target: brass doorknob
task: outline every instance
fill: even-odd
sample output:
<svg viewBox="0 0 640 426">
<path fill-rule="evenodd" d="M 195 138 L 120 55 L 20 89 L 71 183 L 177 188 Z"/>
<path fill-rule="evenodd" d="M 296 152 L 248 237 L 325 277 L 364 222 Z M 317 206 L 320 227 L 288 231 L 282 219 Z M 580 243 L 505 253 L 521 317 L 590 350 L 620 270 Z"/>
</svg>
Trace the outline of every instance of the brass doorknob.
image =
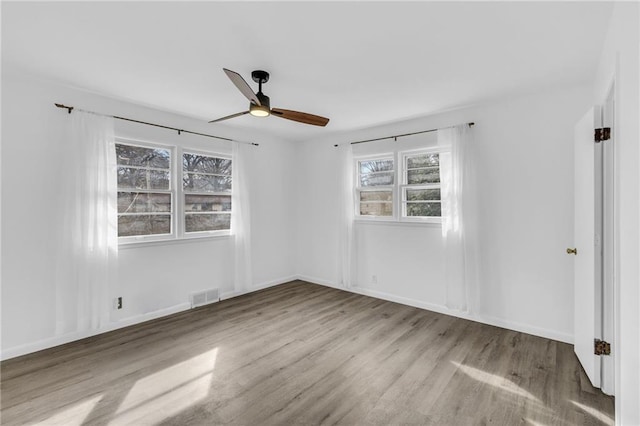
<svg viewBox="0 0 640 426">
<path fill-rule="evenodd" d="M 566 252 L 568 253 L 566 254 L 572 254 L 577 255 L 577 248 L 567 248 Z"/>
</svg>

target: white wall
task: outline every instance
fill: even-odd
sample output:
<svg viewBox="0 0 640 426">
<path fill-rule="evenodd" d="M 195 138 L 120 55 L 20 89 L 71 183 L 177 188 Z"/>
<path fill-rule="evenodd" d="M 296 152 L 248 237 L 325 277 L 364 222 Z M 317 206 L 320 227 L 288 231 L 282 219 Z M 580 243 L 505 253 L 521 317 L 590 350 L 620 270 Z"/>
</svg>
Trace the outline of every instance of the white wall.
<svg viewBox="0 0 640 426">
<path fill-rule="evenodd" d="M 617 265 L 615 273 L 618 292 L 616 303 L 616 338 L 612 349 L 616 363 L 616 424 L 627 425 L 640 425 L 640 223 L 640 160 L 640 83 L 640 42 L 639 38 L 640 8 L 637 2 L 622 3 L 617 2 L 609 22 L 609 28 L 600 59 L 595 84 L 594 103 L 603 103 L 612 81 L 616 79 L 614 136 L 616 200 L 615 204 L 618 242 L 616 246 Z"/>
<path fill-rule="evenodd" d="M 546 92 L 483 106 L 471 107 L 434 116 L 302 143 L 298 148 L 299 192 L 311 194 L 305 203 L 301 203 L 298 227 L 298 273 L 311 281 L 339 287 L 337 218 L 334 213 L 339 193 L 334 171 L 338 170 L 338 154 L 333 144 L 441 127 L 474 121 L 474 155 L 478 170 L 479 201 L 480 281 L 473 313 L 470 318 L 571 343 L 573 332 L 573 262 L 564 250 L 573 245 L 573 125 L 590 105 L 590 87 L 583 86 Z M 356 291 L 431 309 L 445 312 L 440 227 L 421 225 L 356 224 Z M 371 282 L 371 275 L 377 275 L 377 285 Z"/>
<path fill-rule="evenodd" d="M 290 165 L 294 159 L 293 144 L 249 133 L 232 133 L 226 129 L 176 115 L 138 106 L 38 80 L 3 69 L 2 80 L 2 274 L 2 359 L 83 337 L 103 330 L 78 331 L 74 329 L 73 312 L 67 313 L 66 333 L 55 335 L 57 311 L 54 278 L 56 259 L 55 252 L 59 229 L 58 212 L 53 210 L 63 160 L 60 147 L 64 146 L 69 117 L 66 111 L 53 107 L 56 102 L 105 113 L 114 114 L 191 130 L 260 143 L 251 168 L 252 243 L 253 277 L 254 288 L 289 281 L 295 274 L 293 250 L 295 246 L 295 229 L 289 225 L 293 221 L 292 194 L 294 187 Z M 188 308 L 188 293 L 216 286 L 227 297 L 233 294 L 233 237 L 193 240 L 169 244 L 120 247 L 118 258 L 118 279 L 109 290 L 110 297 L 123 296 L 124 309 L 112 311 L 110 329 Z M 141 125 L 116 121 L 116 135 L 125 137 L 218 152 L 231 152 L 231 143 Z M 72 301 L 75 295 L 68 294 L 61 297 Z"/>
<path fill-rule="evenodd" d="M 435 309 L 445 304 L 445 293 L 443 285 L 444 272 L 441 266 L 444 259 L 440 224 L 411 224 L 403 223 L 385 224 L 369 221 L 358 221 L 355 226 L 355 243 L 356 247 L 355 266 L 359 291 L 376 296 L 403 302 L 420 301 L 429 301 L 419 306 Z M 353 145 L 353 154 L 355 158 L 382 153 L 393 153 L 397 159 L 398 152 L 437 147 L 437 132 L 423 134 L 362 144 Z M 416 286 L 416 277 L 425 277 L 424 282 Z M 390 282 L 393 286 L 391 292 L 389 286 Z M 397 249 L 404 247 L 408 249 Z"/>
</svg>

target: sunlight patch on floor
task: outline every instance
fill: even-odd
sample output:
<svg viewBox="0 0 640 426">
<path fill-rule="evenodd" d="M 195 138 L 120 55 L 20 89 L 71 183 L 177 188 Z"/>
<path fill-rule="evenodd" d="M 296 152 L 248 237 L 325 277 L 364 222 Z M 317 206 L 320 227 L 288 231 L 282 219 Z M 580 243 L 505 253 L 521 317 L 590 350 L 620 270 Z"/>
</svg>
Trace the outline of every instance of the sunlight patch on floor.
<svg viewBox="0 0 640 426">
<path fill-rule="evenodd" d="M 68 407 L 43 421 L 35 424 L 37 425 L 46 426 L 54 425 L 77 426 L 82 425 L 85 420 L 103 396 L 98 394 L 97 396 L 90 398 Z"/>
<path fill-rule="evenodd" d="M 212 350 L 176 364 L 138 380 L 129 392 L 119 407 L 110 424 L 151 424 L 159 422 L 174 415 L 205 398 L 209 392 L 218 353 L 218 347 Z"/>
<path fill-rule="evenodd" d="M 469 366 L 460 363 L 455 361 L 451 361 L 458 369 L 468 376 L 473 379 L 490 385 L 515 395 L 521 396 L 537 402 L 541 402 L 539 399 L 529 392 L 520 387 L 506 378 Z"/>
<path fill-rule="evenodd" d="M 568 401 L 597 420 L 602 422 L 606 424 L 612 424 L 614 419 L 606 414 L 584 404 L 571 400 Z"/>
</svg>

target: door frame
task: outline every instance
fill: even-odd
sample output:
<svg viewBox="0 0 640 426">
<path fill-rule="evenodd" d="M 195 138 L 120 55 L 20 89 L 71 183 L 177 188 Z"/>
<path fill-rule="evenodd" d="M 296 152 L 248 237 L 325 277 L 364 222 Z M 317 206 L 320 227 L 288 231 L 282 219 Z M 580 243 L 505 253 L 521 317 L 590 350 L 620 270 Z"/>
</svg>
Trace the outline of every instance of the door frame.
<svg viewBox="0 0 640 426">
<path fill-rule="evenodd" d="M 598 261 L 598 278 L 600 289 L 600 303 L 596 309 L 600 311 L 600 334 L 599 338 L 611 344 L 613 356 L 601 356 L 601 378 L 600 383 L 601 389 L 605 394 L 614 395 L 616 378 L 615 368 L 617 355 L 617 348 L 615 335 L 616 325 L 616 286 L 617 275 L 616 271 L 617 243 L 618 239 L 617 234 L 616 182 L 615 173 L 616 168 L 615 153 L 616 124 L 615 119 L 615 78 L 611 82 L 602 103 L 600 101 L 600 127 L 611 127 L 611 135 L 609 140 L 598 143 L 596 147 L 596 180 L 598 184 L 596 197 L 600 211 L 596 212 L 597 223 L 596 228 L 599 252 Z"/>
</svg>

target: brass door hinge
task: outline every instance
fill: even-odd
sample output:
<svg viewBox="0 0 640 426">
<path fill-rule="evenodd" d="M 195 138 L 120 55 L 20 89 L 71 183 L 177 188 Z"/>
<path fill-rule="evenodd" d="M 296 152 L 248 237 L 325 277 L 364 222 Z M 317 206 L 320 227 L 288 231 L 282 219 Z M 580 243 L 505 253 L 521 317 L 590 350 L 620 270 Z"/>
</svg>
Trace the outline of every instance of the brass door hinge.
<svg viewBox="0 0 640 426">
<path fill-rule="evenodd" d="M 602 127 L 604 128 L 600 128 L 594 129 L 594 141 L 597 143 L 604 141 L 609 140 L 611 136 L 611 128 L 607 127 Z"/>
<path fill-rule="evenodd" d="M 600 339 L 595 339 L 594 342 L 594 354 L 597 355 L 610 355 L 611 353 L 611 346 L 609 342 L 598 340 Z"/>
</svg>

